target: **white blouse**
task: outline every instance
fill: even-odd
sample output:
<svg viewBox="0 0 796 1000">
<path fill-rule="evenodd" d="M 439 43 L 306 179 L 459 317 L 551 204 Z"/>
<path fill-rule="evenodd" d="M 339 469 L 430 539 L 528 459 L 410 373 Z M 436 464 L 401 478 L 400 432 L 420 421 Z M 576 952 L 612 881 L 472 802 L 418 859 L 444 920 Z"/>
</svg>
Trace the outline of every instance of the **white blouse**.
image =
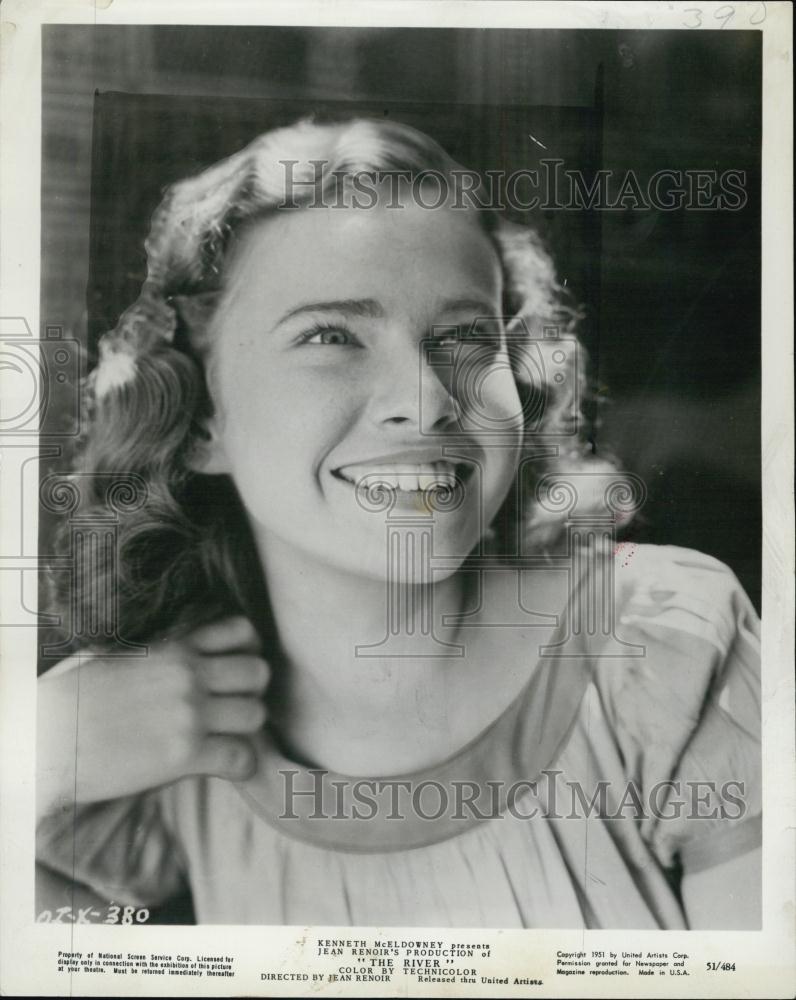
<svg viewBox="0 0 796 1000">
<path fill-rule="evenodd" d="M 637 655 L 606 657 L 601 636 L 584 634 L 580 653 L 539 658 L 521 694 L 483 733 L 440 766 L 378 783 L 302 766 L 286 759 L 266 730 L 258 739 L 259 766 L 253 779 L 237 784 L 210 777 L 192 777 L 144 794 L 65 810 L 38 825 L 38 861 L 117 902 L 152 907 L 189 886 L 199 923 L 388 926 L 686 928 L 678 887 L 682 873 L 699 870 L 755 848 L 761 841 L 759 617 L 730 569 L 711 557 L 679 547 L 642 545 L 616 574 L 616 629 Z"/>
</svg>

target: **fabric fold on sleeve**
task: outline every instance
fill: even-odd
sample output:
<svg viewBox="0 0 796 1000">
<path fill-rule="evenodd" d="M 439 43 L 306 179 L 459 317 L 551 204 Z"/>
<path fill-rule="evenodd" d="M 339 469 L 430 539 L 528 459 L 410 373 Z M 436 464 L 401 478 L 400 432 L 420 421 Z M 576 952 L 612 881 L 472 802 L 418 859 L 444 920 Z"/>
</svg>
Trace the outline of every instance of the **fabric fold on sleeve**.
<svg viewBox="0 0 796 1000">
<path fill-rule="evenodd" d="M 684 871 L 697 871 L 755 848 L 760 842 L 761 785 L 760 624 L 756 611 L 730 568 L 708 555 L 672 546 L 640 546 L 630 575 L 617 570 L 617 630 L 621 638 L 645 646 L 644 655 L 632 661 L 598 660 L 595 675 L 603 704 L 612 724 L 628 778 L 639 786 L 650 809 L 641 823 L 641 833 L 664 868 L 682 866 Z"/>
</svg>

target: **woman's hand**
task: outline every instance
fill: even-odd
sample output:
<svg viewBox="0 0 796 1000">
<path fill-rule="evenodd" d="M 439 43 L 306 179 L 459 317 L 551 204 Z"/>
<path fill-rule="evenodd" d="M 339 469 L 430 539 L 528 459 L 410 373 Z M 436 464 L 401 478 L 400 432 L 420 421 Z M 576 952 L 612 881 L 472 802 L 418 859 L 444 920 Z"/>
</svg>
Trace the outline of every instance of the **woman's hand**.
<svg viewBox="0 0 796 1000">
<path fill-rule="evenodd" d="M 188 775 L 203 774 L 241 781 L 253 774 L 257 762 L 250 737 L 261 728 L 266 718 L 262 696 L 269 678 L 269 669 L 259 653 L 260 643 L 252 624 L 238 616 L 201 627 L 186 637 L 152 644 L 146 657 L 123 659 L 81 655 L 68 659 L 40 678 L 38 685 L 38 728 L 37 811 L 40 819 L 64 803 L 85 803 L 132 794 Z"/>
</svg>

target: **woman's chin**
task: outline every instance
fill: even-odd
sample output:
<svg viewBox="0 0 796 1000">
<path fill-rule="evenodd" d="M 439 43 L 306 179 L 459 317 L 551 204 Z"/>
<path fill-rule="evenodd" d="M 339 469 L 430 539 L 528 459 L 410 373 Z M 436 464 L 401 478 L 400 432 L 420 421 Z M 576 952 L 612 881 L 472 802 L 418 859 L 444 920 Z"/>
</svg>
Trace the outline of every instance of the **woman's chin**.
<svg viewBox="0 0 796 1000">
<path fill-rule="evenodd" d="M 420 586 L 439 583 L 456 573 L 478 544 L 478 532 L 430 532 L 426 529 L 411 526 L 394 524 L 377 546 L 353 545 L 347 548 L 344 559 L 333 558 L 332 561 L 346 571 L 366 578 L 384 586 Z"/>
</svg>

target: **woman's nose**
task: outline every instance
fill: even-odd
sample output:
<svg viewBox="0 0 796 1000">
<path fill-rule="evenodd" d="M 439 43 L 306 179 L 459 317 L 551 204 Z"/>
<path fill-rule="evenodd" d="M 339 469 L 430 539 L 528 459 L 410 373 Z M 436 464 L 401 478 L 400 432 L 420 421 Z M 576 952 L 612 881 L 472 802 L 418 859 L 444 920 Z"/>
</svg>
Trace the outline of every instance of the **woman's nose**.
<svg viewBox="0 0 796 1000">
<path fill-rule="evenodd" d="M 414 427 L 422 433 L 438 432 L 455 423 L 458 415 L 456 404 L 438 370 L 427 362 L 423 345 L 415 343 L 390 353 L 389 358 L 385 358 L 377 381 L 378 387 L 372 398 L 372 416 L 377 423 Z"/>
</svg>

